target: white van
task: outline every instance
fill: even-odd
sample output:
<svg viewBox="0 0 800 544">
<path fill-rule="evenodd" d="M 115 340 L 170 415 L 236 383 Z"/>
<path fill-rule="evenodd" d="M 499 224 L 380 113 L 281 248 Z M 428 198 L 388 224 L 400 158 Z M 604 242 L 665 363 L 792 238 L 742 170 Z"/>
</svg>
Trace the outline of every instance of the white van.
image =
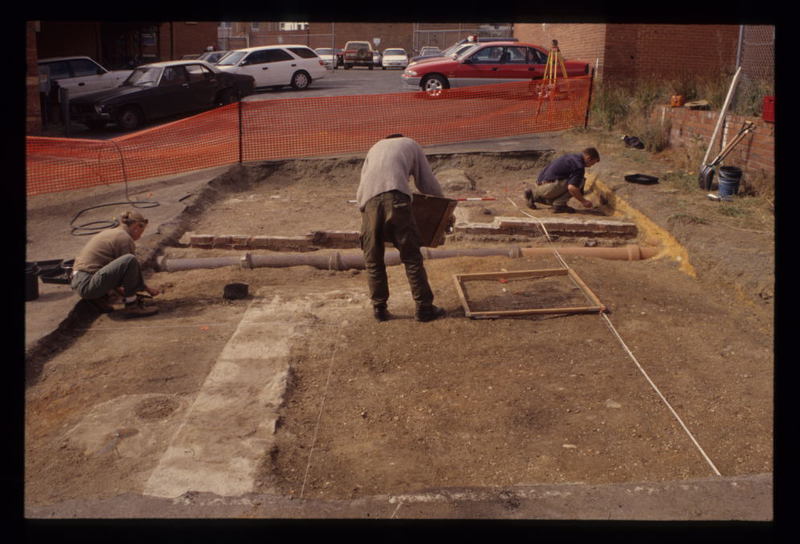
<svg viewBox="0 0 800 544">
<path fill-rule="evenodd" d="M 326 66 L 314 50 L 304 45 L 273 45 L 271 46 L 261 46 L 231 51 L 215 65 L 220 70 L 249 75 L 255 79 L 255 87 L 281 87 L 289 85 L 295 89 L 300 90 L 307 88 L 314 80 L 324 77 L 326 73 Z"/>
</svg>

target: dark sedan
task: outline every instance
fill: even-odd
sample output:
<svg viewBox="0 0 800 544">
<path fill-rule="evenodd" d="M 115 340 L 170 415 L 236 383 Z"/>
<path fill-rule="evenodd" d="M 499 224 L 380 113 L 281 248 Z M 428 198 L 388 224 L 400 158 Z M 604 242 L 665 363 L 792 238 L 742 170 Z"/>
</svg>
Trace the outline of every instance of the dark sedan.
<svg viewBox="0 0 800 544">
<path fill-rule="evenodd" d="M 93 128 L 99 128 L 111 122 L 117 123 L 123 130 L 135 130 L 145 122 L 165 117 L 199 111 L 234 102 L 254 92 L 254 79 L 250 76 L 224 72 L 205 62 L 197 60 L 182 60 L 148 64 L 137 67 L 119 87 L 79 97 L 70 101 L 70 115 L 73 120 Z"/>
</svg>

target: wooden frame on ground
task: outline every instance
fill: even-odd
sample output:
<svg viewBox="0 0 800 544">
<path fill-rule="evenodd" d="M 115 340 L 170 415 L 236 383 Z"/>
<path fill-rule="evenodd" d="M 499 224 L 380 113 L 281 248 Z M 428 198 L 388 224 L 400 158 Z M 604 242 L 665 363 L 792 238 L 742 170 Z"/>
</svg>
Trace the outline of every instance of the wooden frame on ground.
<svg viewBox="0 0 800 544">
<path fill-rule="evenodd" d="M 568 268 L 548 269 L 482 273 L 459 274 L 453 275 L 457 292 L 466 316 L 472 318 L 490 318 L 542 314 L 598 313 L 606 311 L 606 307 L 573 270 Z M 586 306 L 564 307 L 550 308 L 533 308 L 510 310 L 499 310 L 477 311 L 471 310 L 465 292 L 464 283 L 469 281 L 498 279 L 536 279 L 552 276 L 568 276 L 593 305 Z"/>
</svg>

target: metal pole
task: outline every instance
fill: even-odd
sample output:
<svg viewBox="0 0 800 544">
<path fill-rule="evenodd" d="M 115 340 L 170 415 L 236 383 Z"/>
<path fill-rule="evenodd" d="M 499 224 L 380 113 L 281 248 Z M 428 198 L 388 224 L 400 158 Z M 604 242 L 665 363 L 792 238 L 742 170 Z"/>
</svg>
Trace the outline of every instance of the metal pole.
<svg viewBox="0 0 800 544">
<path fill-rule="evenodd" d="M 707 149 L 701 168 L 707 165 L 709 156 L 713 145 L 726 116 L 728 108 L 741 72 L 741 67 L 738 67 L 732 81 L 723 106 L 719 114 L 719 117 Z"/>
<path fill-rule="evenodd" d="M 587 100 L 586 110 L 584 124 L 584 128 L 588 128 L 590 111 L 594 79 L 595 75 L 595 69 L 593 68 L 591 72 L 591 75 Z"/>
<path fill-rule="evenodd" d="M 68 137 L 70 136 L 70 124 L 69 101 L 69 90 L 63 87 L 59 86 L 59 100 L 61 107 L 62 113 L 62 117 L 64 124 L 65 136 Z"/>
<path fill-rule="evenodd" d="M 239 154 L 239 164 L 243 164 L 243 118 L 242 111 L 244 102 L 242 98 L 238 102 L 238 110 L 237 108 L 238 116 L 238 126 L 239 136 L 238 140 Z"/>
<path fill-rule="evenodd" d="M 743 42 L 744 29 L 744 25 L 740 25 L 739 32 L 739 36 L 737 50 L 736 64 L 737 68 L 741 66 L 741 57 Z"/>
</svg>

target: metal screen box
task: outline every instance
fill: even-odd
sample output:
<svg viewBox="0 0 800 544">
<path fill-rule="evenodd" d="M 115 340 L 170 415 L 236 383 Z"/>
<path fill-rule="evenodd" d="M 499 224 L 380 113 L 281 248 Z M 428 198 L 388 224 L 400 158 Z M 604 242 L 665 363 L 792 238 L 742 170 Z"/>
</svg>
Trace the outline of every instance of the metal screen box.
<svg viewBox="0 0 800 544">
<path fill-rule="evenodd" d="M 421 245 L 425 247 L 436 247 L 444 243 L 446 230 L 449 224 L 458 201 L 449 198 L 413 193 L 412 210 L 416 224 L 420 233 Z"/>
</svg>

